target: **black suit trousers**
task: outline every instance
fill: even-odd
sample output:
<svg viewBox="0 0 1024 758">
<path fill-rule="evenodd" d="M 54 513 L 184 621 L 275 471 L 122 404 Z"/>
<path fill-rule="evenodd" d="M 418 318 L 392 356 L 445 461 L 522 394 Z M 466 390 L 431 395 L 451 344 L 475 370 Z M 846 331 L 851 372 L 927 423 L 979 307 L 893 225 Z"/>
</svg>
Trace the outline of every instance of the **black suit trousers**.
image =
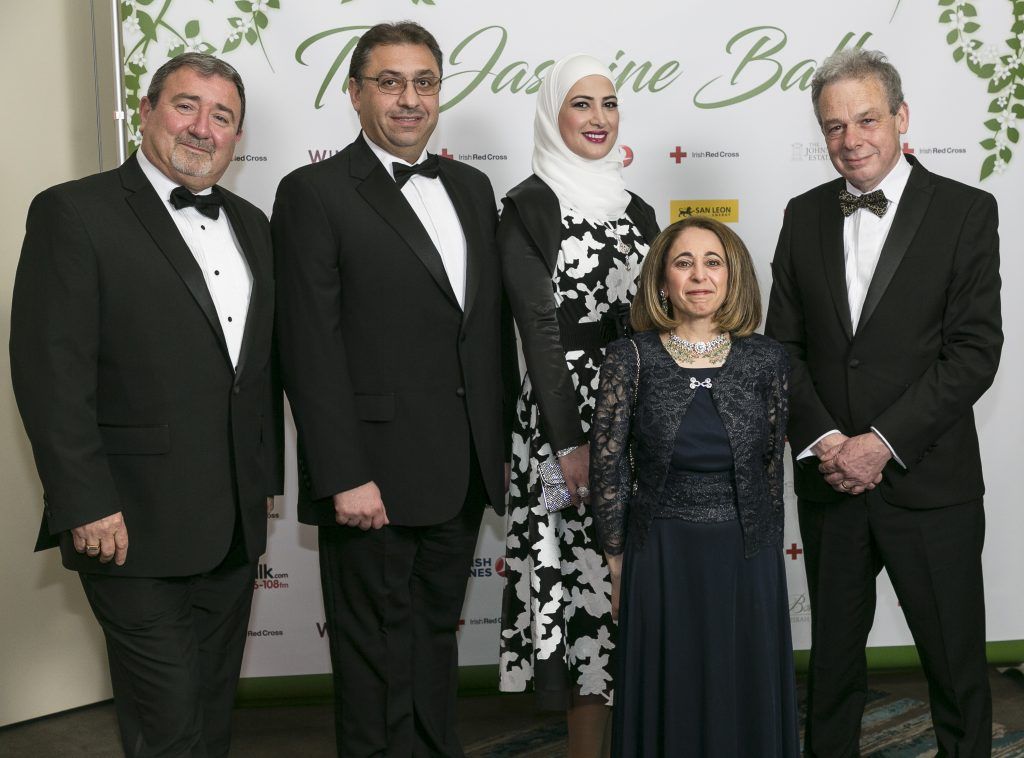
<svg viewBox="0 0 1024 758">
<path fill-rule="evenodd" d="M 798 500 L 798 507 L 812 611 L 812 646 L 809 671 L 805 755 L 823 758 L 842 758 L 859 756 L 860 726 L 867 692 L 865 647 L 875 614 L 877 573 L 886 568 L 914 639 L 929 686 L 932 716 L 940 757 L 979 758 L 991 753 L 991 701 L 985 652 L 985 616 L 981 556 L 984 539 L 984 511 L 980 500 L 934 509 L 910 509 L 891 506 L 876 490 L 827 504 Z"/>
<path fill-rule="evenodd" d="M 486 497 L 477 457 L 472 455 L 470 483 L 462 509 L 452 519 L 439 524 L 415 527 L 387 525 L 377 530 L 364 531 L 351 526 L 320 526 L 319 549 L 322 586 L 333 673 L 337 755 L 346 758 L 385 756 L 398 758 L 464 755 L 455 730 L 458 659 L 456 635 Z"/>
<path fill-rule="evenodd" d="M 257 563 L 229 558 L 211 572 L 188 577 L 166 578 L 130 577 L 83 573 L 79 576 L 92 609 L 104 632 L 117 715 L 125 754 L 129 758 L 153 758 L 160 757 L 219 758 L 229 755 L 231 717 L 245 644 Z"/>
</svg>

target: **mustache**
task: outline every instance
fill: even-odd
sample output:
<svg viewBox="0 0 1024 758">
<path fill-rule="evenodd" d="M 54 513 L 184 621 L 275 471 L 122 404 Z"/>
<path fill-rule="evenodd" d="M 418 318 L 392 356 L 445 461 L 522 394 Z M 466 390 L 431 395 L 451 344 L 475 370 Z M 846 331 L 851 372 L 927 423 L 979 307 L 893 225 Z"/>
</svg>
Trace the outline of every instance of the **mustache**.
<svg viewBox="0 0 1024 758">
<path fill-rule="evenodd" d="M 201 139 L 186 135 L 180 136 L 176 139 L 176 144 L 181 144 L 197 148 L 205 151 L 211 154 L 214 150 L 214 143 L 212 139 Z"/>
</svg>

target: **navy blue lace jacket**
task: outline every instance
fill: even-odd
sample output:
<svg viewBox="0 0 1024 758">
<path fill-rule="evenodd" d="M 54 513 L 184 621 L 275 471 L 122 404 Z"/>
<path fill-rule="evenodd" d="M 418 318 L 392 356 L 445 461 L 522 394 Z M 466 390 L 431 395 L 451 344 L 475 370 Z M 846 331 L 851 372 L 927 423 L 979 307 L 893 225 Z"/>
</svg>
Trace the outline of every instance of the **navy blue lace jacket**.
<svg viewBox="0 0 1024 758">
<path fill-rule="evenodd" d="M 591 435 L 590 464 L 591 501 L 602 546 L 607 555 L 622 554 L 628 536 L 640 548 L 657 504 L 662 500 L 677 430 L 695 393 L 686 380 L 687 375 L 666 352 L 657 333 L 651 330 L 609 344 L 602 368 Z M 732 448 L 739 515 L 747 558 L 765 547 L 781 547 L 783 528 L 783 457 L 788 408 L 789 359 L 785 350 L 775 341 L 756 333 L 748 337 L 734 339 L 729 356 L 714 380 L 711 396 L 725 427 Z M 629 456 L 630 441 L 633 446 L 636 482 L 635 492 Z M 637 352 L 639 356 L 639 388 L 637 393 Z"/>
</svg>

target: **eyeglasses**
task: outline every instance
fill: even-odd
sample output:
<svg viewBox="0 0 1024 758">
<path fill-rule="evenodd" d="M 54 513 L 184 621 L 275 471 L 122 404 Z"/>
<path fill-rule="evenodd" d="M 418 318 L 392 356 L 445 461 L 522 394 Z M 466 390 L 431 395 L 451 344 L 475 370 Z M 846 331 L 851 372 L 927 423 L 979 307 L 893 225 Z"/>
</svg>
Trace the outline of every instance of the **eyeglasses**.
<svg viewBox="0 0 1024 758">
<path fill-rule="evenodd" d="M 403 94 L 410 80 L 398 75 L 387 74 L 375 77 L 361 76 L 360 80 L 373 80 L 380 92 L 384 94 L 395 95 Z M 439 92 L 442 80 L 433 76 L 420 76 L 411 80 L 416 94 L 423 96 L 434 95 Z"/>
</svg>

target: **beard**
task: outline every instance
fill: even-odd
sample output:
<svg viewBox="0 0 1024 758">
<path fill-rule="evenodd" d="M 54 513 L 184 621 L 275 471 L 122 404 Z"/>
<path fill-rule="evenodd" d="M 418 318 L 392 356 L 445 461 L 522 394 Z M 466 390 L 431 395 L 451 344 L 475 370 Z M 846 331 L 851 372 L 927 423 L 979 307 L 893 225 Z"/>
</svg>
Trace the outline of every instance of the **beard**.
<svg viewBox="0 0 1024 758">
<path fill-rule="evenodd" d="M 213 157 L 214 146 L 212 140 L 197 140 L 185 138 L 179 138 L 171 156 L 171 164 L 175 170 L 186 176 L 203 177 L 211 173 L 214 164 Z M 186 149 L 180 149 L 180 145 L 188 145 L 208 152 L 200 153 Z"/>
</svg>

